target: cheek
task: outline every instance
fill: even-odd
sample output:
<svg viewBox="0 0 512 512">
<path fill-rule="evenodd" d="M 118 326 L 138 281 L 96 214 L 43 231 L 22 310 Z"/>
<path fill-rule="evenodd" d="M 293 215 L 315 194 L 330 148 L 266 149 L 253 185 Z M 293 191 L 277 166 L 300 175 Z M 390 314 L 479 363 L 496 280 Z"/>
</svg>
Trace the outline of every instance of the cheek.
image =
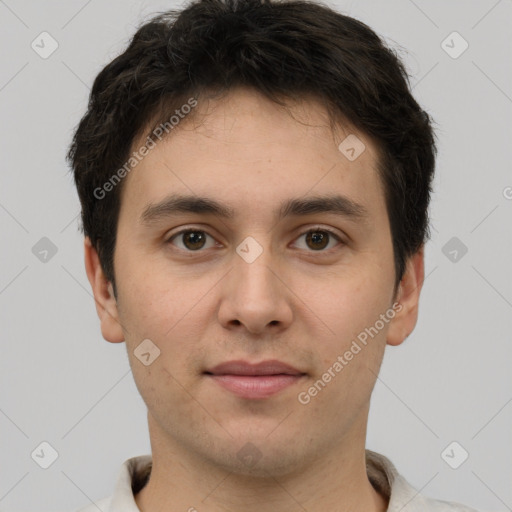
<svg viewBox="0 0 512 512">
<path fill-rule="evenodd" d="M 337 389 L 337 400 L 348 400 L 346 386 L 350 386 L 351 393 L 367 395 L 372 389 L 383 355 L 386 344 L 386 335 L 392 315 L 382 318 L 388 311 L 391 290 L 390 279 L 383 279 L 382 271 L 368 272 L 369 266 L 365 266 L 366 271 L 346 273 L 342 278 L 334 280 L 324 289 L 324 293 L 309 294 L 308 299 L 310 306 L 322 321 L 317 324 L 327 326 L 321 341 L 315 347 L 319 354 L 322 365 L 321 374 L 315 377 L 319 378 L 332 379 L 331 389 Z M 330 368 L 330 376 L 325 374 Z M 332 374 L 337 375 L 333 379 Z"/>
<path fill-rule="evenodd" d="M 381 321 L 379 316 L 386 311 L 387 303 L 369 294 L 360 295 L 355 295 L 349 300 L 339 301 L 338 308 L 331 303 L 324 312 L 326 321 L 334 334 L 326 335 L 320 343 L 316 344 L 316 349 L 320 355 L 321 367 L 312 380 L 312 393 L 318 393 L 317 406 L 323 405 L 331 409 L 333 416 L 339 417 L 339 421 L 345 421 L 342 417 L 347 410 L 357 410 L 364 408 L 370 398 L 382 360 L 386 344 L 386 334 L 389 324 Z"/>
<path fill-rule="evenodd" d="M 140 255 L 135 248 L 116 259 L 116 275 L 120 298 L 122 298 L 124 320 L 134 327 L 149 331 L 145 334 L 159 336 L 169 330 L 178 319 L 185 314 L 183 310 L 193 298 L 194 293 L 191 287 L 184 286 L 178 274 L 169 271 L 160 259 L 152 258 L 142 253 Z"/>
<path fill-rule="evenodd" d="M 208 299 L 207 292 L 215 283 L 214 277 L 198 281 L 188 280 L 179 272 L 170 272 L 157 262 L 138 265 L 136 261 L 125 258 L 120 266 L 123 270 L 119 274 L 119 306 L 120 319 L 126 330 L 125 336 L 127 348 L 131 352 L 130 357 L 134 358 L 134 352 L 143 340 L 149 339 L 160 351 L 154 365 L 144 377 L 161 381 L 168 379 L 170 373 L 176 377 L 182 376 L 188 371 L 195 371 L 195 367 L 201 359 L 199 346 L 213 314 L 211 303 Z M 132 362 L 137 365 L 135 358 Z"/>
<path fill-rule="evenodd" d="M 383 273 L 377 268 L 378 272 L 368 272 L 368 267 L 359 271 L 353 269 L 339 274 L 338 278 L 333 278 L 323 286 L 315 288 L 314 283 L 310 283 L 306 302 L 326 327 L 327 338 L 347 341 L 355 337 L 366 328 L 373 326 L 378 319 L 390 306 L 390 301 L 392 290 L 392 284 L 390 279 L 383 279 Z"/>
</svg>

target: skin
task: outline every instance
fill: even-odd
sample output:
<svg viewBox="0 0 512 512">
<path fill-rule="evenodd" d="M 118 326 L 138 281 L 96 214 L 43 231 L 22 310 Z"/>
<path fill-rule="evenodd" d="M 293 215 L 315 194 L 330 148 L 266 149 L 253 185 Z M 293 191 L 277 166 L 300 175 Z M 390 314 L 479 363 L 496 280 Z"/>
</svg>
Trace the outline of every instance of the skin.
<svg viewBox="0 0 512 512">
<path fill-rule="evenodd" d="M 377 147 L 369 137 L 347 126 L 330 130 L 325 109 L 312 98 L 290 105 L 292 115 L 254 91 L 238 88 L 224 98 L 198 103 L 193 121 L 185 120 L 150 152 L 124 180 L 114 262 L 118 298 L 105 278 L 95 249 L 85 240 L 85 268 L 95 296 L 103 337 L 112 344 L 125 341 L 135 382 L 146 404 L 154 467 L 148 484 L 135 498 L 140 511 L 237 511 L 254 512 L 297 511 L 385 511 L 388 501 L 371 486 L 365 469 L 365 442 L 370 399 L 386 345 L 400 345 L 415 327 L 424 272 L 423 248 L 410 258 L 395 297 L 392 241 L 382 185 L 376 170 Z M 263 400 L 240 399 L 205 376 L 202 372 L 221 362 L 238 359 L 256 362 L 276 358 L 307 373 L 299 382 Z M 363 221 L 323 212 L 277 220 L 273 213 L 284 200 L 337 192 L 366 207 L 369 216 Z M 162 200 L 171 193 L 206 196 L 233 208 L 236 214 L 229 220 L 211 214 L 191 213 L 170 216 L 147 226 L 140 217 L 147 206 Z M 397 302 L 403 306 L 394 317 L 306 406 L 297 401 L 298 392 L 307 391 L 351 344 L 355 338 Z M 340 142 L 351 132 L 365 143 L 366 150 L 352 163 L 337 149 Z M 249 235 L 264 249 L 261 255 L 250 264 L 240 257 L 235 248 Z M 146 367 L 133 352 L 148 337 L 160 349 L 160 356 Z M 193 227 L 207 234 L 206 245 L 197 252 L 183 235 L 168 241 L 178 230 Z M 309 241 L 304 233 L 310 228 L 331 229 L 343 239 L 341 243 L 331 236 L 327 248 Z M 249 442 L 255 446 L 260 459 L 249 467 L 237 454 Z"/>
</svg>

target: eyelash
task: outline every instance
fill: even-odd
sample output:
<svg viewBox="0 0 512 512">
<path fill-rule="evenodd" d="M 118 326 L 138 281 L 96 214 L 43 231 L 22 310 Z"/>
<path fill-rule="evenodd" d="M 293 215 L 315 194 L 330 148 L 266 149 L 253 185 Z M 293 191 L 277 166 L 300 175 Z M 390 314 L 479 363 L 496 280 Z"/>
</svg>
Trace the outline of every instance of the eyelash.
<svg viewBox="0 0 512 512">
<path fill-rule="evenodd" d="M 342 245 L 346 244 L 345 243 L 338 234 L 328 228 L 324 228 L 319 226 L 319 227 L 312 228 L 300 234 L 297 238 L 302 237 L 311 233 L 327 233 L 331 237 L 338 241 Z M 206 231 L 202 229 L 191 228 L 187 228 L 175 233 L 166 240 L 166 244 L 171 244 L 174 239 L 182 235 L 189 233 L 196 233 L 194 232 L 204 233 L 214 239 L 216 239 Z M 327 253 L 331 251 L 336 248 L 326 249 L 313 250 L 309 250 L 308 252 L 315 253 Z M 196 253 L 205 252 L 202 248 L 195 251 L 193 250 L 177 248 L 178 250 L 190 253 Z"/>
</svg>

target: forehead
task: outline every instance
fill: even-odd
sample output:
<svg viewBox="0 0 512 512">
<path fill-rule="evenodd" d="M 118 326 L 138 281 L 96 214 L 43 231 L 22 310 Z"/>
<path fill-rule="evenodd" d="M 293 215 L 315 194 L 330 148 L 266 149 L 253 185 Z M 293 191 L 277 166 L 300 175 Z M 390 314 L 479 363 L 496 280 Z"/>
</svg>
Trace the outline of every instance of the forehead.
<svg viewBox="0 0 512 512">
<path fill-rule="evenodd" d="M 314 98 L 304 98 L 295 102 L 288 101 L 286 109 L 250 89 L 239 88 L 220 99 L 199 101 L 190 118 L 184 116 L 168 135 L 156 144 L 129 174 L 123 186 L 122 203 L 130 203 L 130 210 L 136 209 L 140 216 L 149 203 L 162 200 L 169 192 L 206 197 L 213 196 L 236 212 L 246 210 L 251 200 L 261 205 L 265 202 L 283 203 L 287 199 L 307 195 L 325 195 L 334 191 L 351 195 L 353 200 L 371 206 L 383 201 L 383 189 L 376 168 L 378 153 L 377 146 L 372 139 L 346 124 L 335 125 L 333 131 L 326 108 Z M 139 140 L 134 143 L 132 150 L 145 142 Z"/>
</svg>

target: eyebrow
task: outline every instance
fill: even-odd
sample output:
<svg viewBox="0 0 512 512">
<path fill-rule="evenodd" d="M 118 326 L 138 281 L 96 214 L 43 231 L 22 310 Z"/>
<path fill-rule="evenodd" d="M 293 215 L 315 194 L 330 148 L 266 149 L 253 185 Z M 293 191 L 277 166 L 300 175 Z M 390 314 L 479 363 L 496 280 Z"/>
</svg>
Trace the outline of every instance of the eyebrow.
<svg viewBox="0 0 512 512">
<path fill-rule="evenodd" d="M 361 204 L 341 195 L 322 195 L 303 198 L 288 199 L 273 213 L 278 221 L 290 216 L 303 216 L 321 213 L 334 214 L 355 221 L 365 221 L 369 216 L 368 210 Z M 218 216 L 224 219 L 233 219 L 235 215 L 235 210 L 210 198 L 191 195 L 183 195 L 173 194 L 157 203 L 148 205 L 144 210 L 140 218 L 143 224 L 149 225 L 176 215 L 187 213 L 207 214 Z"/>
</svg>

